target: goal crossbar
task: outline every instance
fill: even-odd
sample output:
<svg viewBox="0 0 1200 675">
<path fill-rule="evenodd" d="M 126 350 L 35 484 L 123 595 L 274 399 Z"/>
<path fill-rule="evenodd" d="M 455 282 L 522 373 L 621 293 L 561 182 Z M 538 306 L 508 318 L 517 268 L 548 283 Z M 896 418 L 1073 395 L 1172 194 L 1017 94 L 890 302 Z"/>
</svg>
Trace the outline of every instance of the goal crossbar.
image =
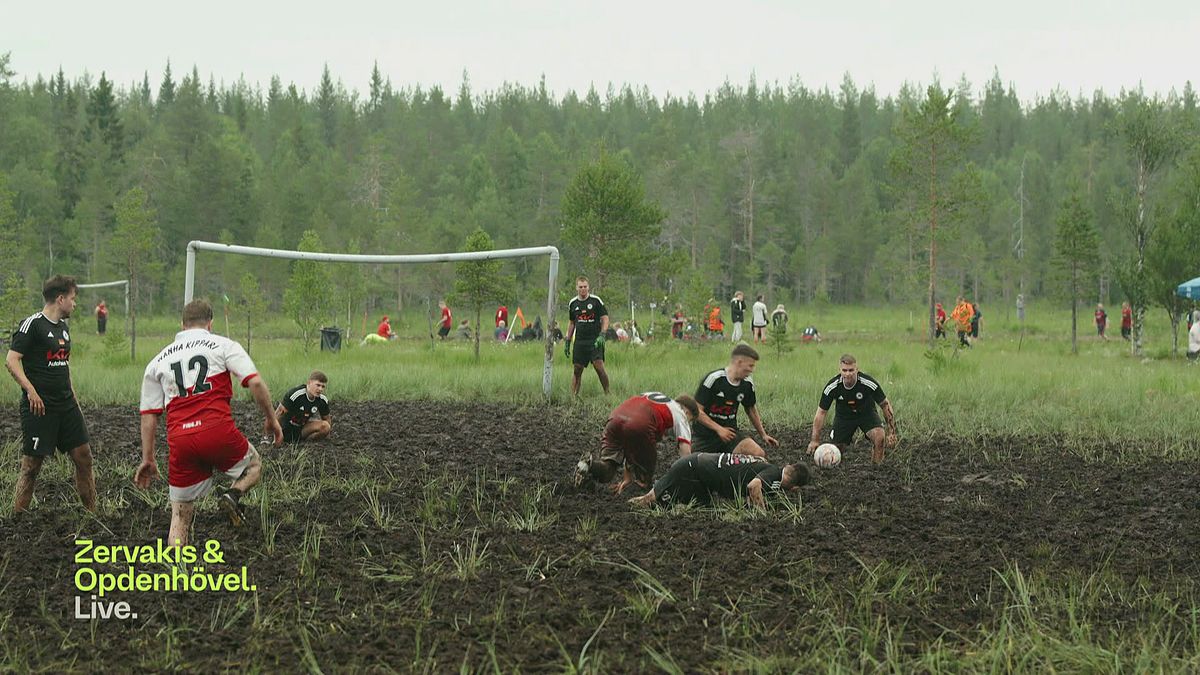
<svg viewBox="0 0 1200 675">
<path fill-rule="evenodd" d="M 119 280 L 108 282 L 81 284 L 77 284 L 77 288 L 84 289 L 94 289 L 124 286 L 124 302 L 126 316 L 129 312 L 129 280 Z"/>
<path fill-rule="evenodd" d="M 543 394 L 550 399 L 554 348 L 553 332 L 549 328 L 553 321 L 555 309 L 555 294 L 560 256 L 558 249 L 553 246 L 547 246 L 472 252 L 390 255 L 313 252 L 255 247 L 199 241 L 190 241 L 187 246 L 186 255 L 184 303 L 192 302 L 194 294 L 196 251 L 204 251 L 258 257 L 329 262 L 388 264 L 401 264 L 478 261 L 530 257 L 549 256 L 548 290 L 546 307 L 547 319 L 543 376 Z"/>
</svg>

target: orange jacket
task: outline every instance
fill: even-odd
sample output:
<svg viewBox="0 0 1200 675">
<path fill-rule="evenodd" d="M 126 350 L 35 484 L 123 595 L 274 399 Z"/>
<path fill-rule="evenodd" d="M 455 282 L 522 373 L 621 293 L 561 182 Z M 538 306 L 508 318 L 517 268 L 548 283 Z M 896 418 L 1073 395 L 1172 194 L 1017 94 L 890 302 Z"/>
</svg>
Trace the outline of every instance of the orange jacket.
<svg viewBox="0 0 1200 675">
<path fill-rule="evenodd" d="M 971 327 L 971 320 L 975 314 L 970 304 L 964 301 L 958 304 L 951 313 L 951 317 L 955 322 L 960 331 L 969 331 Z"/>
</svg>

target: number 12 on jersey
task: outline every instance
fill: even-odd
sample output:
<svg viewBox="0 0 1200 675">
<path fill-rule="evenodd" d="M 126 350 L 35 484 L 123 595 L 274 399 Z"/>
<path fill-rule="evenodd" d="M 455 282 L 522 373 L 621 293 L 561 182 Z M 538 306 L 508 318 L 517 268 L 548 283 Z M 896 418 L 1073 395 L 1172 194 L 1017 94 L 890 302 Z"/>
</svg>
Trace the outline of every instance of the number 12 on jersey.
<svg viewBox="0 0 1200 675">
<path fill-rule="evenodd" d="M 185 380 L 185 374 L 182 361 L 173 362 L 170 366 L 174 374 L 180 397 L 201 394 L 211 389 L 212 385 L 207 380 L 207 376 L 209 364 L 206 358 L 201 355 L 195 355 L 188 362 L 188 371 L 197 370 L 194 388 L 189 392 Z"/>
</svg>

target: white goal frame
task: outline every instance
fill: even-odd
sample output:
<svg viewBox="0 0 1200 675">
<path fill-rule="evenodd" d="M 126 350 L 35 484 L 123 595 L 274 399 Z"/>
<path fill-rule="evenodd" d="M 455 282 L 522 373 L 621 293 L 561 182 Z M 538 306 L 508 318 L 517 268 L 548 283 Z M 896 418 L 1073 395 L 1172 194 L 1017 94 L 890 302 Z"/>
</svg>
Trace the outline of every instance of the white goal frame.
<svg viewBox="0 0 1200 675">
<path fill-rule="evenodd" d="M 126 317 L 129 313 L 129 280 L 119 280 L 110 282 L 82 284 L 77 284 L 77 288 L 82 289 L 91 289 L 115 287 L 120 286 L 124 286 L 124 303 Z"/>
<path fill-rule="evenodd" d="M 550 400 L 553 363 L 555 348 L 552 327 L 555 314 L 556 287 L 560 257 L 558 249 L 553 246 L 547 246 L 486 251 L 425 254 L 387 255 L 311 252 L 243 246 L 202 241 L 192 241 L 187 244 L 186 256 L 184 302 L 191 302 L 193 298 L 197 250 L 229 254 L 292 260 L 304 260 L 328 262 L 386 264 L 403 264 L 476 261 L 529 257 L 549 256 L 548 293 L 546 307 L 547 317 L 543 377 L 543 394 Z"/>
</svg>

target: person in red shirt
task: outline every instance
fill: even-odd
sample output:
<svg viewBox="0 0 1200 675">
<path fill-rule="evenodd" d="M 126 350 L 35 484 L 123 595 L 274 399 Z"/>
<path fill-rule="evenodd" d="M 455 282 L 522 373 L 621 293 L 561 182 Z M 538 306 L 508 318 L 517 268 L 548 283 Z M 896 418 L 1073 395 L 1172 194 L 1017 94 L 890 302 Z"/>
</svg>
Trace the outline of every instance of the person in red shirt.
<svg viewBox="0 0 1200 675">
<path fill-rule="evenodd" d="M 377 328 L 377 335 L 386 339 L 393 339 L 395 335 L 391 328 L 388 315 L 383 315 L 381 322 Z"/>
<path fill-rule="evenodd" d="M 495 326 L 498 328 L 502 322 L 507 326 L 509 315 L 508 310 L 506 306 L 500 306 L 497 311 L 495 319 Z"/>
<path fill-rule="evenodd" d="M 108 310 L 105 301 L 101 299 L 95 309 L 95 314 L 97 322 L 97 333 L 102 336 L 106 334 L 106 326 L 108 314 Z"/>
<path fill-rule="evenodd" d="M 231 488 L 220 495 L 217 503 L 236 527 L 245 520 L 240 498 L 258 482 L 262 472 L 258 452 L 235 425 L 230 404 L 235 376 L 242 387 L 248 388 L 264 418 L 264 430 L 277 448 L 283 442 L 283 432 L 275 411 L 269 390 L 246 351 L 235 341 L 212 333 L 213 307 L 206 300 L 195 300 L 184 307 L 181 330 L 173 342 L 152 359 L 145 370 L 141 396 L 141 432 L 142 460 L 134 475 L 134 485 L 145 490 L 159 474 L 155 454 L 158 419 L 166 412 L 169 467 L 168 480 L 172 514 L 168 542 L 170 546 L 187 545 L 194 514 L 194 502 L 210 491 L 214 472 L 224 473 L 234 481 Z"/>
<path fill-rule="evenodd" d="M 452 328 L 452 315 L 450 309 L 444 300 L 440 300 L 438 304 L 441 311 L 441 320 L 438 334 L 441 339 L 445 340 L 449 334 Z"/>
<path fill-rule="evenodd" d="M 936 303 L 935 326 L 935 337 L 946 337 L 945 325 L 948 317 L 943 307 L 942 303 Z"/>
<path fill-rule="evenodd" d="M 611 413 L 602 435 L 600 459 L 593 459 L 590 453 L 577 463 L 574 484 L 580 486 L 592 480 L 605 484 L 611 481 L 619 467 L 624 467 L 623 478 L 612 490 L 618 494 L 635 480 L 644 487 L 649 487 L 657 460 L 657 443 L 668 433 L 672 434 L 678 443 L 680 457 L 691 452 L 691 424 L 699 414 L 698 404 L 692 396 L 682 395 L 673 400 L 662 393 L 648 392 L 627 399 Z"/>
<path fill-rule="evenodd" d="M 1131 308 L 1128 302 L 1123 302 L 1121 313 L 1121 335 L 1123 339 L 1130 340 L 1131 338 L 1132 322 L 1132 313 Z"/>
<path fill-rule="evenodd" d="M 1103 340 L 1107 340 L 1106 332 L 1107 320 L 1107 314 L 1102 303 L 1098 303 L 1094 315 L 1094 319 L 1098 334 Z"/>
</svg>

